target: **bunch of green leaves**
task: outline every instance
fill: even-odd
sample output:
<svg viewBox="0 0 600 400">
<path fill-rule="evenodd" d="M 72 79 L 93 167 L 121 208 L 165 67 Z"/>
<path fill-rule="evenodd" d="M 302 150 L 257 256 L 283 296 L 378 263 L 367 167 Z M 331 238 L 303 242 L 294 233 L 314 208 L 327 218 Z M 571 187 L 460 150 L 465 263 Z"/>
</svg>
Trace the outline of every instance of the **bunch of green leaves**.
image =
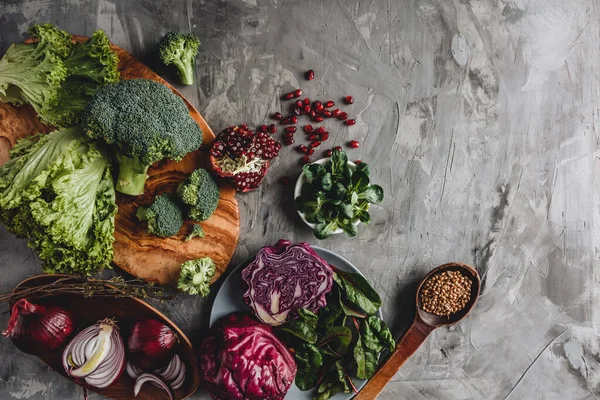
<svg viewBox="0 0 600 400">
<path fill-rule="evenodd" d="M 114 187 L 107 156 L 93 141 L 85 136 L 78 126 L 41 135 L 31 136 L 19 141 L 11 151 L 11 160 L 0 167 L 0 220 L 10 232 L 18 236 L 30 239 L 29 246 L 36 250 L 43 263 L 43 270 L 48 273 L 90 274 L 109 266 L 113 258 L 114 218 L 117 211 Z"/>
<path fill-rule="evenodd" d="M 353 378 L 370 379 L 376 371 L 380 353 L 387 349 L 391 351 L 395 348 L 395 342 L 386 324 L 376 315 L 382 303 L 379 295 L 363 276 L 359 274 L 343 272 L 336 269 L 334 273 L 334 284 L 327 298 L 327 305 L 315 313 L 301 308 L 297 319 L 292 320 L 279 327 L 277 331 L 287 345 L 293 349 L 298 370 L 296 376 L 295 382 L 299 389 L 306 390 L 317 388 L 315 399 L 325 400 L 340 392 L 349 393 L 356 390 Z"/>
<path fill-rule="evenodd" d="M 384 193 L 382 186 L 370 184 L 369 174 L 370 172 L 368 164 L 361 162 L 355 167 L 348 164 L 348 158 L 345 152 L 337 150 L 333 153 L 329 162 L 323 165 L 315 163 L 304 165 L 303 174 L 306 180 L 301 189 L 301 194 L 295 200 L 296 207 L 303 215 L 307 222 L 315 224 L 314 235 L 319 239 L 324 239 L 328 237 L 339 228 L 352 237 L 357 235 L 357 220 L 367 225 L 370 221 L 370 216 L 368 211 L 370 204 L 375 204 L 383 201 Z"/>
</svg>

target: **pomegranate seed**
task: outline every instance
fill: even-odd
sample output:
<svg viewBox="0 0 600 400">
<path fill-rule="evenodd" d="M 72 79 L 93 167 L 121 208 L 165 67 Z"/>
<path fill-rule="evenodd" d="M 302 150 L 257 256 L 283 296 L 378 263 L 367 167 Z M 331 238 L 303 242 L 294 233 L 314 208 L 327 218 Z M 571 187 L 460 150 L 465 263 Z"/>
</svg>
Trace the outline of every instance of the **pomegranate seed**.
<svg viewBox="0 0 600 400">
<path fill-rule="evenodd" d="M 311 109 L 310 105 L 305 105 L 303 108 L 304 113 L 308 113 L 306 114 L 310 113 Z"/>
<path fill-rule="evenodd" d="M 350 140 L 352 141 L 348 142 L 348 146 L 352 148 L 357 148 L 361 145 L 360 144 L 359 142 L 355 140 Z"/>
<path fill-rule="evenodd" d="M 284 138 L 288 139 L 293 138 L 294 134 L 293 132 L 285 132 L 283 136 L 284 136 Z"/>
<path fill-rule="evenodd" d="M 298 89 L 293 92 L 293 96 L 297 98 L 301 96 L 303 92 L 301 89 Z"/>
<path fill-rule="evenodd" d="M 331 112 L 332 116 L 333 117 L 337 117 L 339 116 L 341 112 L 340 109 L 335 109 L 335 110 Z"/>
<path fill-rule="evenodd" d="M 290 123 L 290 118 L 288 117 L 285 118 L 280 121 L 280 124 L 285 125 Z"/>
<path fill-rule="evenodd" d="M 325 119 L 321 116 L 316 116 L 312 119 L 316 122 L 321 122 Z"/>
<path fill-rule="evenodd" d="M 308 133 L 313 132 L 313 128 L 312 125 L 305 125 L 303 128 L 304 132 Z"/>
<path fill-rule="evenodd" d="M 304 106 L 303 102 L 301 100 L 297 100 L 295 103 L 296 107 L 301 108 Z"/>
<path fill-rule="evenodd" d="M 289 178 L 286 176 L 284 176 L 279 179 L 279 183 L 283 185 L 288 185 L 290 182 Z"/>
<path fill-rule="evenodd" d="M 313 118 L 317 115 L 316 114 L 314 110 L 311 110 L 310 113 L 309 112 L 311 118 Z"/>
<path fill-rule="evenodd" d="M 356 121 L 357 120 L 351 119 L 347 120 L 344 123 L 349 126 L 354 125 L 355 125 Z"/>
<path fill-rule="evenodd" d="M 320 134 L 324 133 L 325 132 L 325 128 L 322 126 L 318 128 L 316 132 Z"/>
<path fill-rule="evenodd" d="M 354 163 L 358 165 L 358 164 L 362 163 L 362 160 L 358 159 L 360 160 L 355 160 Z"/>
<path fill-rule="evenodd" d="M 353 104 L 354 100 L 352 96 L 349 95 L 344 98 L 346 104 Z"/>
<path fill-rule="evenodd" d="M 286 127 L 285 130 L 288 133 L 295 133 L 297 130 L 296 126 L 288 126 L 290 127 Z"/>
<path fill-rule="evenodd" d="M 323 116 L 326 118 L 330 118 L 332 115 L 332 113 L 330 111 L 326 110 L 323 112 Z"/>
<path fill-rule="evenodd" d="M 310 141 L 314 141 L 318 139 L 318 136 L 316 134 L 312 134 L 310 135 L 306 138 Z"/>
<path fill-rule="evenodd" d="M 291 118 L 290 116 L 290 120 L 292 124 L 296 124 L 298 121 L 298 120 L 296 116 L 292 116 Z"/>
<path fill-rule="evenodd" d="M 303 145 L 300 145 L 297 147 L 297 151 L 301 153 L 306 153 L 307 150 L 307 146 Z"/>
<path fill-rule="evenodd" d="M 331 149 L 329 149 L 325 151 L 325 156 L 327 157 L 331 157 L 333 152 Z"/>
<path fill-rule="evenodd" d="M 342 149 L 342 147 L 340 146 L 336 146 L 332 149 L 336 151 L 341 151 Z"/>
<path fill-rule="evenodd" d="M 346 120 L 348 117 L 347 113 L 343 112 L 341 112 L 338 117 L 341 120 Z"/>
<path fill-rule="evenodd" d="M 242 127 L 240 128 L 246 131 L 249 129 L 247 124 L 243 124 L 239 127 Z"/>
<path fill-rule="evenodd" d="M 309 155 L 309 156 L 313 154 L 315 149 L 313 147 L 309 147 L 307 151 L 307 155 Z"/>
<path fill-rule="evenodd" d="M 312 80 L 314 79 L 314 72 L 311 68 L 311 70 L 308 70 L 305 75 L 307 80 L 311 81 Z"/>
<path fill-rule="evenodd" d="M 320 112 L 324 111 L 324 106 L 321 104 L 319 104 L 315 109 L 316 112 Z"/>
<path fill-rule="evenodd" d="M 331 101 L 328 101 L 325 103 L 325 107 L 328 108 L 330 108 L 334 106 L 335 104 L 335 102 L 330 100 Z"/>
<path fill-rule="evenodd" d="M 282 99 L 285 100 L 289 100 L 293 98 L 294 97 L 294 93 L 292 92 L 290 93 L 288 93 L 282 96 Z"/>
<path fill-rule="evenodd" d="M 314 148 L 315 147 L 316 147 L 320 146 L 322 142 L 320 141 L 315 141 L 311 143 L 310 146 Z"/>
<path fill-rule="evenodd" d="M 277 132 L 277 128 L 275 124 L 270 124 L 268 127 L 268 131 L 271 133 L 275 133 Z"/>
<path fill-rule="evenodd" d="M 281 113 L 279 112 L 277 112 L 272 115 L 272 119 L 279 120 L 283 119 L 283 117 Z"/>
<path fill-rule="evenodd" d="M 294 145 L 294 139 L 292 138 L 287 138 L 285 139 L 284 140 L 284 144 L 288 146 L 292 145 L 293 143 Z"/>
<path fill-rule="evenodd" d="M 306 105 L 310 105 L 310 99 L 308 98 L 304 98 L 303 100 L 303 104 Z"/>
<path fill-rule="evenodd" d="M 329 136 L 329 132 L 325 131 L 327 132 L 324 132 L 324 133 L 320 135 L 320 139 L 323 141 L 324 141 L 328 140 Z"/>
<path fill-rule="evenodd" d="M 320 101 L 317 101 L 313 102 L 313 108 L 316 110 L 323 108 L 323 106 L 321 102 Z"/>
<path fill-rule="evenodd" d="M 260 132 L 266 133 L 268 129 L 267 130 L 267 125 L 264 124 L 260 126 L 259 129 Z"/>
<path fill-rule="evenodd" d="M 307 155 L 306 155 L 301 158 L 301 162 L 304 164 L 306 164 L 310 162 L 310 157 Z"/>
</svg>

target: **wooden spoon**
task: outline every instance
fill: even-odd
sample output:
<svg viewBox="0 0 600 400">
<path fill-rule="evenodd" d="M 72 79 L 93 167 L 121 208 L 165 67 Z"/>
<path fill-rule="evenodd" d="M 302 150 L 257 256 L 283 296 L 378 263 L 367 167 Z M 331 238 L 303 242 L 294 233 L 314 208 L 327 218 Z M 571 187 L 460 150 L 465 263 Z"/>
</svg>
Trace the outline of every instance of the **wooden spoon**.
<svg viewBox="0 0 600 400">
<path fill-rule="evenodd" d="M 413 322 L 396 346 L 395 350 L 381 367 L 356 396 L 354 400 L 371 400 L 376 398 L 385 386 L 394 376 L 407 359 L 415 352 L 435 328 L 455 324 L 464 318 L 474 306 L 479 295 L 480 287 L 480 279 L 476 270 L 467 264 L 459 263 L 448 263 L 435 268 L 421 281 L 417 289 L 416 300 L 416 314 Z M 420 293 L 424 282 L 434 275 L 447 270 L 460 272 L 472 281 L 471 290 L 471 296 L 464 308 L 457 312 L 448 316 L 440 316 L 423 311 L 420 297 Z"/>
</svg>

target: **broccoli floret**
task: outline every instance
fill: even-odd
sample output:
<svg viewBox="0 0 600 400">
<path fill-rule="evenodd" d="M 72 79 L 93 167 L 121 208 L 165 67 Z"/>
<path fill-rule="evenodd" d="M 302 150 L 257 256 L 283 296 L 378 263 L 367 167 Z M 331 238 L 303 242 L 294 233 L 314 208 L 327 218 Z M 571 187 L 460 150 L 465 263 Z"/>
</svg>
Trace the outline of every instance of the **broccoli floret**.
<svg viewBox="0 0 600 400">
<path fill-rule="evenodd" d="M 195 237 L 197 237 L 201 238 L 205 236 L 205 234 L 202 228 L 199 224 L 194 224 L 190 233 L 186 236 L 185 241 L 189 241 Z"/>
<path fill-rule="evenodd" d="M 196 295 L 200 295 L 204 297 L 208 295 L 210 282 L 216 271 L 216 265 L 210 257 L 204 257 L 199 259 L 189 260 L 185 262 L 181 265 L 181 271 L 178 283 L 178 289 L 189 294 Z"/>
<path fill-rule="evenodd" d="M 137 218 L 141 221 L 147 221 L 149 233 L 162 237 L 168 237 L 176 235 L 183 224 L 183 214 L 173 196 L 166 193 L 155 197 L 153 204 L 149 207 L 139 207 L 136 213 Z"/>
<path fill-rule="evenodd" d="M 209 173 L 204 169 L 197 169 L 189 176 L 187 180 L 183 182 L 178 186 L 177 193 L 184 204 L 188 206 L 187 214 L 190 219 L 199 221 L 203 221 L 207 219 L 213 214 L 217 207 L 219 199 L 219 189 L 216 183 Z"/>
<path fill-rule="evenodd" d="M 97 92 L 82 114 L 82 125 L 87 135 L 93 138 L 102 138 L 105 142 L 114 146 L 114 151 L 119 167 L 116 190 L 127 195 L 138 195 L 143 193 L 148 168 L 154 163 L 165 158 L 177 161 L 181 160 L 186 154 L 199 148 L 202 143 L 202 132 L 197 124 L 191 117 L 184 101 L 165 86 L 155 81 L 144 79 L 122 80 L 115 85 L 106 85 Z"/>
<path fill-rule="evenodd" d="M 199 38 L 192 33 L 168 32 L 158 44 L 158 51 L 160 59 L 165 65 L 169 65 L 173 64 L 177 68 L 179 77 L 182 84 L 191 86 L 194 82 L 194 65 L 200 43 Z"/>
</svg>

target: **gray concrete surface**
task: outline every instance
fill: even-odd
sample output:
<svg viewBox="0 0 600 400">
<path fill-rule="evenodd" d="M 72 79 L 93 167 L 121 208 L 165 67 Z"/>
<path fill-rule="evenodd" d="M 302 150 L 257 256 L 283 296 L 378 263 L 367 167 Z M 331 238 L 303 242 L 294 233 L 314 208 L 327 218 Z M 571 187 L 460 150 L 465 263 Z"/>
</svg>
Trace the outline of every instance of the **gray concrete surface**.
<svg viewBox="0 0 600 400">
<path fill-rule="evenodd" d="M 347 110 L 358 120 L 352 129 L 330 123 L 332 145 L 356 138 L 363 144 L 351 157 L 372 163 L 375 179 L 386 188 L 386 201 L 372 209 L 373 223 L 352 240 L 340 236 L 319 243 L 349 259 L 365 273 L 384 297 L 384 316 L 399 337 L 412 317 L 412 297 L 417 280 L 436 265 L 453 260 L 474 264 L 484 279 L 483 296 L 471 316 L 458 326 L 435 331 L 386 388 L 380 399 L 596 399 L 600 393 L 600 298 L 598 265 L 600 232 L 599 71 L 600 4 L 593 0 L 335 0 L 126 1 L 56 0 L 0 0 L 0 55 L 33 23 L 50 21 L 75 34 L 89 34 L 101 27 L 114 42 L 153 66 L 152 47 L 167 29 L 191 30 L 203 40 L 196 71 L 198 86 L 182 89 L 216 131 L 232 123 L 259 124 L 280 107 L 279 94 L 300 85 L 309 97 L 338 100 L 344 94 L 353 94 L 357 102 Z M 243 232 L 232 264 L 242 261 L 264 245 L 283 237 L 317 243 L 291 209 L 291 188 L 277 184 L 277 177 L 298 175 L 298 154 L 286 147 L 260 190 L 239 197 Z M 0 399 L 80 399 L 82 391 L 34 358 L 18 352 L 9 341 L 0 341 Z M 0 290 L 9 290 L 27 276 L 41 272 L 38 258 L 20 241 L 0 229 Z M 210 302 L 184 296 L 160 307 L 193 338 L 204 332 Z M 309 84 L 300 75 L 311 67 L 318 77 Z M 0 315 L 0 326 L 6 326 L 8 314 Z M 193 398 L 207 398 L 200 391 Z"/>
</svg>

